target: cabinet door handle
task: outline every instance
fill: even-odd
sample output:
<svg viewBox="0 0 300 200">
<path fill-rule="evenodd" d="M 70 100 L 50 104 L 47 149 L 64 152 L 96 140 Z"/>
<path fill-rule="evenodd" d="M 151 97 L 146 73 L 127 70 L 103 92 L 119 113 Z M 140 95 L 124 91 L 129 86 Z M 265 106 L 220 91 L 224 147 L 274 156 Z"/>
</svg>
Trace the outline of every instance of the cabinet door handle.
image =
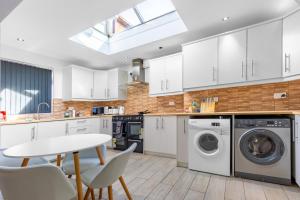
<svg viewBox="0 0 300 200">
<path fill-rule="evenodd" d="M 252 78 L 254 75 L 254 60 L 252 58 L 251 67 L 252 67 L 251 70 Z"/>
<path fill-rule="evenodd" d="M 105 120 L 106 123 L 105 127 L 108 128 L 108 120 Z"/>
<path fill-rule="evenodd" d="M 66 132 L 65 130 L 66 135 L 69 135 L 69 126 L 67 122 L 66 125 Z"/>
<path fill-rule="evenodd" d="M 163 80 L 161 80 L 161 91 L 163 91 Z"/>
<path fill-rule="evenodd" d="M 82 129 L 77 129 L 77 132 L 79 132 L 87 130 L 87 128 L 80 128 Z"/>
<path fill-rule="evenodd" d="M 106 89 L 107 91 L 106 87 L 104 90 L 105 94 L 105 100 L 107 97 L 107 93 Z"/>
<path fill-rule="evenodd" d="M 290 72 L 290 54 L 285 53 L 285 72 Z M 289 59 L 289 63 L 288 61 Z"/>
<path fill-rule="evenodd" d="M 293 140 L 296 142 L 298 142 L 298 127 L 299 129 L 298 125 L 299 125 L 297 121 L 295 123 L 295 128 L 293 136 L 294 135 L 293 139 L 294 138 Z"/>
<path fill-rule="evenodd" d="M 242 60 L 242 79 L 244 76 L 244 62 Z"/>
<path fill-rule="evenodd" d="M 110 98 L 110 89 L 107 89 L 107 98 Z"/>
<path fill-rule="evenodd" d="M 91 97 L 93 97 L 93 88 L 91 88 Z"/>
<path fill-rule="evenodd" d="M 164 129 L 164 120 L 162 116 L 161 119 L 161 129 Z"/>
<path fill-rule="evenodd" d="M 102 128 L 104 128 L 104 118 L 102 121 Z"/>
<path fill-rule="evenodd" d="M 77 123 L 83 123 L 87 122 L 87 120 L 78 120 Z"/>
<path fill-rule="evenodd" d="M 31 132 L 31 140 L 32 142 L 35 138 L 35 127 L 32 127 Z"/>
<path fill-rule="evenodd" d="M 156 129 L 159 129 L 158 122 L 159 124 L 159 118 L 156 118 Z"/>
<path fill-rule="evenodd" d="M 213 77 L 213 81 L 215 81 L 215 76 L 214 65 L 212 68 Z"/>
<path fill-rule="evenodd" d="M 168 90 L 168 79 L 166 79 L 166 90 Z"/>
<path fill-rule="evenodd" d="M 185 135 L 186 133 L 186 120 L 184 118 L 183 124 L 184 122 L 183 127 L 183 131 Z"/>
</svg>

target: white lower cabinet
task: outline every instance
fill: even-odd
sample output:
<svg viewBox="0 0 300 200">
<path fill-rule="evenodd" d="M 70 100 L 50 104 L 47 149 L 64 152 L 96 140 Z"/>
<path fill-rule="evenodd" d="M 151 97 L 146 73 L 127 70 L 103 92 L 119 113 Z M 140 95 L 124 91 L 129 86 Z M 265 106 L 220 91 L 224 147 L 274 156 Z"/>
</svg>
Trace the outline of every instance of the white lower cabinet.
<svg viewBox="0 0 300 200">
<path fill-rule="evenodd" d="M 4 125 L 0 127 L 1 132 L 0 133 L 0 148 L 8 148 L 15 145 L 23 143 L 29 142 L 35 139 L 37 132 L 37 124 L 35 123 L 30 123 L 28 124 L 8 125 Z"/>
<path fill-rule="evenodd" d="M 112 117 L 110 116 L 106 116 L 108 117 L 101 117 L 99 123 L 100 121 L 100 133 L 102 134 L 106 134 L 112 136 Z M 110 141 L 106 143 L 106 146 L 111 148 L 112 146 L 112 141 Z"/>
<path fill-rule="evenodd" d="M 176 154 L 177 161 L 177 165 L 183 167 L 187 167 L 188 159 L 188 123 L 189 117 L 187 116 L 181 116 L 177 117 L 177 156 Z"/>
<path fill-rule="evenodd" d="M 53 121 L 51 122 L 44 122 L 38 123 L 37 128 L 37 132 L 36 139 L 43 139 L 55 137 L 67 135 L 67 131 L 66 121 Z"/>
<path fill-rule="evenodd" d="M 177 121 L 177 117 L 175 116 L 145 116 L 144 121 L 144 132 L 145 136 L 144 143 L 144 147 L 145 151 L 173 156 L 177 155 L 176 154 L 176 148 L 177 142 L 176 144 L 177 125 L 176 127 Z"/>
</svg>

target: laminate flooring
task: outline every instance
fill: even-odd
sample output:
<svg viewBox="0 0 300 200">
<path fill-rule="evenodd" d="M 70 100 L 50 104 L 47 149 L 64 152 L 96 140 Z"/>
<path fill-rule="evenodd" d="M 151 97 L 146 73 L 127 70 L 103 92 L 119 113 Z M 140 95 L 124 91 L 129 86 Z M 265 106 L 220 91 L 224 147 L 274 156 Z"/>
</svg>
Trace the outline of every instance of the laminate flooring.
<svg viewBox="0 0 300 200">
<path fill-rule="evenodd" d="M 150 155 L 134 154 L 132 155 L 125 171 L 124 178 L 132 195 L 134 200 L 220 200 L 300 200 L 300 189 L 296 186 L 285 186 L 238 178 L 232 177 L 227 177 L 215 175 L 189 170 L 185 168 L 176 167 L 176 159 L 160 157 Z M 114 199 L 120 200 L 126 199 L 125 194 L 119 182 L 116 182 L 113 186 L 113 191 Z M 103 199 L 107 199 L 107 189 L 104 188 Z M 108 155 L 112 155 L 116 152 L 110 151 Z"/>
<path fill-rule="evenodd" d="M 131 193 L 134 200 L 219 200 L 300 200 L 300 189 L 296 186 L 285 186 L 238 178 L 232 177 L 227 177 L 192 171 L 185 168 L 176 167 L 176 160 L 174 159 L 149 155 L 145 155 L 134 153 L 130 158 L 123 177 Z M 114 200 L 122 200 L 127 199 L 120 183 L 118 182 L 113 184 L 113 190 Z M 103 199 L 108 199 L 107 194 L 107 188 L 104 188 L 103 193 Z M 113 156 L 117 152 L 109 150 L 108 153 L 108 157 Z M 95 190 L 96 197 L 98 197 L 98 191 Z"/>
</svg>

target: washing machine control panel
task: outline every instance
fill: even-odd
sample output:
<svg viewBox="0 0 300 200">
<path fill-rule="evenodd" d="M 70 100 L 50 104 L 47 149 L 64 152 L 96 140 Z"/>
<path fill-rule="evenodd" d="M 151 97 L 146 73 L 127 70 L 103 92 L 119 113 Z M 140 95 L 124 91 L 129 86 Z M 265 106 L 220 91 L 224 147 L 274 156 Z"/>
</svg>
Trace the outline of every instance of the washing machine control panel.
<svg viewBox="0 0 300 200">
<path fill-rule="evenodd" d="M 236 119 L 235 123 L 235 127 L 238 128 L 245 128 L 258 127 L 283 128 L 290 128 L 291 126 L 291 120 L 287 118 L 284 118 L 280 119 Z"/>
</svg>

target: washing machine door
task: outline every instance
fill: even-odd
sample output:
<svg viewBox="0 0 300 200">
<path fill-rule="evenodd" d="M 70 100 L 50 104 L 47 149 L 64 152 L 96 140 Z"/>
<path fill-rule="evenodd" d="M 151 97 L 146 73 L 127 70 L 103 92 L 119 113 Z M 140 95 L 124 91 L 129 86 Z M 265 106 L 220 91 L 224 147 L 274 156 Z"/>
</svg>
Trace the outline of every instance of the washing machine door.
<svg viewBox="0 0 300 200">
<path fill-rule="evenodd" d="M 196 134 L 195 133 L 193 144 L 194 142 L 194 147 L 199 154 L 204 157 L 214 157 L 220 154 L 223 150 L 224 143 L 223 139 L 220 134 L 215 132 L 211 130 L 203 130 L 205 131 L 201 131 Z"/>
<path fill-rule="evenodd" d="M 251 129 L 243 134 L 240 138 L 239 143 L 239 147 L 241 152 L 246 159 L 256 164 L 261 165 L 271 165 L 277 163 L 282 157 L 285 151 L 284 143 L 280 137 L 274 132 L 267 129 Z"/>
</svg>

